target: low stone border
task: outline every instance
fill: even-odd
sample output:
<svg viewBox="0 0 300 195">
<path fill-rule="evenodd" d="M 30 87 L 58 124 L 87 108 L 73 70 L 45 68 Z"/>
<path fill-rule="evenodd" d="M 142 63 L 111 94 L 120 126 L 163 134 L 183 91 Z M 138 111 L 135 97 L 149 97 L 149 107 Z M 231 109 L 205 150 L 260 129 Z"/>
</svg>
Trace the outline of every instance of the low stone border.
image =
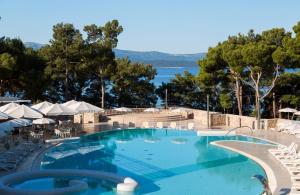
<svg viewBox="0 0 300 195">
<path fill-rule="evenodd" d="M 273 194 L 276 190 L 277 186 L 277 181 L 274 173 L 270 166 L 263 161 L 256 157 L 243 151 L 239 150 L 226 146 L 220 144 L 217 142 L 223 142 L 221 141 L 213 141 L 215 142 L 210 142 L 210 144 L 223 148 L 227 149 L 245 156 L 250 159 L 251 159 L 260 165 L 264 170 L 267 176 L 269 182 L 269 186 Z"/>
</svg>

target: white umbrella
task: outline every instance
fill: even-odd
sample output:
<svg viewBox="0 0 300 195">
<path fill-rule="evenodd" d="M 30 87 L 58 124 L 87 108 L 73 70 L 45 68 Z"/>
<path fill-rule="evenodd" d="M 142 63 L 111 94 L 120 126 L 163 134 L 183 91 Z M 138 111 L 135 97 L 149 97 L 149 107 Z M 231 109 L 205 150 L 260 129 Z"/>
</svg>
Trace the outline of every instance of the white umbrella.
<svg viewBox="0 0 300 195">
<path fill-rule="evenodd" d="M 15 119 L 1 123 L 0 124 L 0 135 L 4 135 L 6 133 L 4 132 L 9 132 L 13 130 L 14 130 L 15 127 L 23 127 L 32 125 L 31 121 L 27 119 Z"/>
<path fill-rule="evenodd" d="M 282 108 L 284 109 L 280 109 L 279 112 L 293 113 L 297 112 L 297 110 L 292 108 Z"/>
<path fill-rule="evenodd" d="M 43 124 L 50 124 L 55 123 L 55 120 L 47 118 L 42 118 L 34 120 L 31 122 L 34 124 L 42 125 Z"/>
<path fill-rule="evenodd" d="M 6 111 L 6 113 L 16 118 L 27 118 L 31 119 L 42 118 L 43 116 L 42 114 L 25 105 L 20 105 L 20 106 Z"/>
<path fill-rule="evenodd" d="M 10 118 L 14 118 L 13 117 L 3 112 L 0 112 L 0 120 L 6 120 Z"/>
<path fill-rule="evenodd" d="M 7 112 L 5 111 L 21 106 L 19 104 L 12 102 L 13 103 L 6 104 L 0 107 L 0 111 L 3 112 Z"/>
<path fill-rule="evenodd" d="M 145 112 L 159 112 L 160 110 L 156 108 L 148 108 L 143 111 Z"/>
<path fill-rule="evenodd" d="M 120 112 L 132 112 L 132 109 L 125 107 L 119 107 L 121 108 L 116 108 L 113 110 Z"/>
<path fill-rule="evenodd" d="M 32 106 L 30 107 L 37 110 L 41 110 L 50 106 L 53 105 L 52 103 L 45 101 L 38 104 L 36 104 Z"/>
<path fill-rule="evenodd" d="M 300 115 L 300 111 L 296 112 L 295 111 L 294 115 Z"/>
<path fill-rule="evenodd" d="M 104 112 L 104 109 L 102 109 L 98 107 L 83 101 L 82 102 L 78 102 L 70 105 L 71 106 L 67 106 L 68 108 L 72 108 L 71 109 L 81 113 L 86 112 Z"/>
<path fill-rule="evenodd" d="M 287 108 L 289 107 L 281 109 L 280 108 L 279 112 L 283 112 L 288 113 L 288 120 L 289 118 L 289 113 L 293 113 L 297 112 L 297 110 L 292 108 Z"/>
<path fill-rule="evenodd" d="M 68 101 L 62 104 L 64 106 L 68 106 L 66 107 L 73 105 L 71 104 L 79 103 L 75 100 L 72 100 Z"/>
<path fill-rule="evenodd" d="M 60 104 L 53 104 L 53 105 L 48 107 L 41 110 L 42 113 L 48 116 L 52 116 L 67 115 L 73 115 L 77 113 L 76 111 Z"/>
</svg>

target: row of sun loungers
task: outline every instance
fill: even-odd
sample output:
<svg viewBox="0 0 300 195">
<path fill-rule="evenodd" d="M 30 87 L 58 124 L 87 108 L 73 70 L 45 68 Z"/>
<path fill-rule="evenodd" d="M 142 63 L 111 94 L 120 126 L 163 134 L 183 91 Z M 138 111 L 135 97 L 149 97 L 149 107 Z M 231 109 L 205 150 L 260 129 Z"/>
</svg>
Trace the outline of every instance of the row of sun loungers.
<svg viewBox="0 0 300 195">
<path fill-rule="evenodd" d="M 276 127 L 277 128 L 269 128 L 274 131 L 281 132 L 292 135 L 296 135 L 295 136 L 300 138 L 300 123 L 293 121 L 285 121 L 281 123 L 278 123 Z"/>
<path fill-rule="evenodd" d="M 150 122 L 143 122 L 142 127 L 143 128 L 166 128 L 175 129 L 179 127 L 180 128 L 183 128 L 178 126 L 176 122 L 170 122 L 168 126 L 166 125 L 162 122 L 157 122 L 156 125 L 154 125 L 150 126 L 149 123 Z M 195 128 L 194 123 L 188 123 L 187 128 L 189 130 L 193 130 Z"/>
<path fill-rule="evenodd" d="M 0 171 L 10 171 L 15 170 L 20 163 L 27 157 L 32 153 L 37 150 L 41 148 L 42 145 L 33 143 L 23 143 L 18 146 L 10 150 L 4 152 L 0 154 Z"/>
<path fill-rule="evenodd" d="M 287 147 L 283 146 L 279 146 L 278 148 L 274 149 L 269 149 L 270 154 L 272 154 L 276 159 L 280 161 L 283 166 L 288 170 L 291 176 L 292 183 L 292 187 L 290 195 L 295 194 L 300 194 L 300 153 L 298 150 L 299 146 L 293 142 L 290 146 Z"/>
<path fill-rule="evenodd" d="M 70 137 L 71 135 L 71 129 L 62 130 L 56 129 L 54 129 L 54 133 L 57 137 L 61 138 Z"/>
<path fill-rule="evenodd" d="M 170 122 L 168 126 L 162 122 L 157 122 L 156 124 L 152 125 L 151 126 L 149 122 L 143 122 L 141 126 L 143 128 L 167 128 L 176 129 L 178 126 L 176 122 Z M 193 130 L 195 127 L 194 123 L 188 123 L 187 128 L 189 130 Z M 115 121 L 113 123 L 113 129 L 120 128 L 119 122 Z M 129 128 L 135 128 L 135 124 L 131 122 L 129 122 L 128 127 Z"/>
</svg>

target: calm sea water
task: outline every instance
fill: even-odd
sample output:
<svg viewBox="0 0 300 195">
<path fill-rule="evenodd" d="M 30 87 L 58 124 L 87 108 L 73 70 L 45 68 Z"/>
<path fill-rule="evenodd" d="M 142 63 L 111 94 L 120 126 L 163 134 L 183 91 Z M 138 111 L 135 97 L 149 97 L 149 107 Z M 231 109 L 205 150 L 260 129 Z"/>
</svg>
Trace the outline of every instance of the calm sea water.
<svg viewBox="0 0 300 195">
<path fill-rule="evenodd" d="M 199 71 L 199 67 L 197 66 L 193 66 L 195 67 L 160 67 L 156 68 L 157 72 L 157 74 L 154 80 L 154 83 L 157 88 L 163 82 L 167 83 L 168 82 L 173 78 L 175 77 L 175 74 L 183 74 L 185 70 L 186 71 L 189 71 L 191 74 L 196 75 L 197 75 Z"/>
<path fill-rule="evenodd" d="M 174 78 L 176 74 L 183 74 L 185 70 L 186 71 L 190 72 L 191 74 L 196 75 L 199 73 L 199 68 L 198 66 L 195 66 L 191 67 L 160 67 L 156 68 L 157 72 L 157 74 L 153 82 L 154 82 L 155 86 L 158 87 L 160 86 L 162 82 L 168 83 L 170 80 Z M 162 106 L 162 100 L 159 98 L 157 102 L 157 105 L 158 107 Z"/>
</svg>

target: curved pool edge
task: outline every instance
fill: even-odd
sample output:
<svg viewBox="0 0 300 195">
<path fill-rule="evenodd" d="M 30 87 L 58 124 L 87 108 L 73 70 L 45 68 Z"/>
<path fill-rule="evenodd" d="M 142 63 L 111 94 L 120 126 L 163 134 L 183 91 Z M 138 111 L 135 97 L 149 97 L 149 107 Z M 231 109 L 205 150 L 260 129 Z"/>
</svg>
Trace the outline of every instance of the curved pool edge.
<svg viewBox="0 0 300 195">
<path fill-rule="evenodd" d="M 238 153 L 252 160 L 262 167 L 266 174 L 269 182 L 269 186 L 273 194 L 276 194 L 276 192 L 278 189 L 278 182 L 276 178 L 276 173 L 268 164 L 268 163 L 263 160 L 262 159 L 247 152 L 233 147 L 227 146 L 221 143 L 228 142 L 236 143 L 240 143 L 242 142 L 232 141 L 213 141 L 215 142 L 210 142 L 210 144 Z M 256 143 L 252 143 L 250 144 L 254 144 Z M 256 145 L 258 145 L 257 143 Z M 247 142 L 246 143 L 247 145 Z"/>
<path fill-rule="evenodd" d="M 43 159 L 43 157 L 45 154 L 46 153 L 54 147 L 55 147 L 63 143 L 64 142 L 57 142 L 59 143 L 49 145 L 49 146 L 44 149 L 38 153 L 31 163 L 30 170 L 31 171 L 35 171 L 40 170 L 40 166 Z"/>
</svg>

